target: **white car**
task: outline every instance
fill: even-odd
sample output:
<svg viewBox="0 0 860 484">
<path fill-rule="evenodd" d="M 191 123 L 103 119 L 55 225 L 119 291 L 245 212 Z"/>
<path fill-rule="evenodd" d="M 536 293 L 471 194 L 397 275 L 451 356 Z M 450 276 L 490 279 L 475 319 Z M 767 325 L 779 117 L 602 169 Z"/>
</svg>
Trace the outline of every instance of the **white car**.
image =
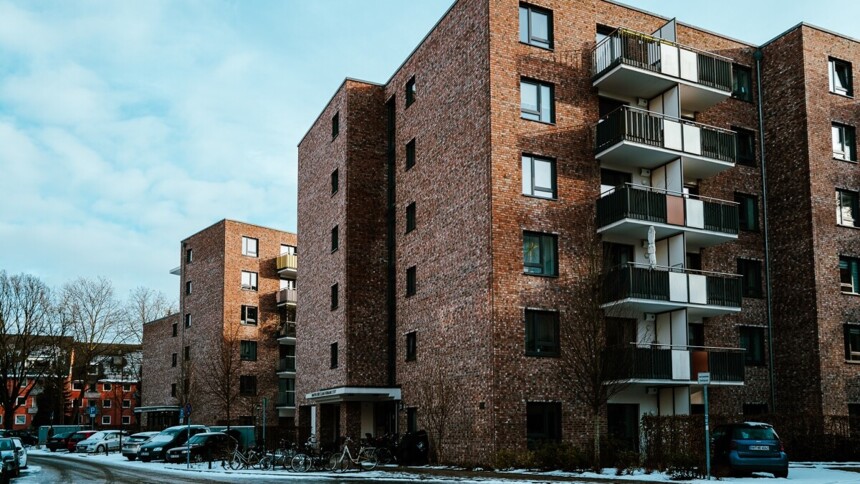
<svg viewBox="0 0 860 484">
<path fill-rule="evenodd" d="M 19 467 L 21 469 L 27 469 L 27 451 L 19 437 L 12 437 L 11 439 L 15 446 L 18 451 Z"/>
<path fill-rule="evenodd" d="M 126 431 L 109 430 L 97 432 L 86 439 L 78 443 L 76 447 L 76 452 L 87 453 L 101 453 L 114 450 L 120 450 L 120 435 L 126 435 Z"/>
</svg>

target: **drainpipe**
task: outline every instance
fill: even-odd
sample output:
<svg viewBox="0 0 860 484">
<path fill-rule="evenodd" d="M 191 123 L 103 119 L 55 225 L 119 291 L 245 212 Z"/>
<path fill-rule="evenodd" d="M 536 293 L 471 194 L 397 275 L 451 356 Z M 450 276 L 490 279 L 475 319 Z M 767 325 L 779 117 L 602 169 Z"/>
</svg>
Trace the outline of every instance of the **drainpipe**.
<svg viewBox="0 0 860 484">
<path fill-rule="evenodd" d="M 760 47 L 753 53 L 756 64 L 756 75 L 758 102 L 758 109 L 761 168 L 762 206 L 762 213 L 764 236 L 765 270 L 767 313 L 769 368 L 770 398 L 770 412 L 776 412 L 775 374 L 774 363 L 772 295 L 771 270 L 769 243 L 768 210 L 766 156 L 762 100 L 761 67 L 761 61 L 764 55 Z"/>
</svg>

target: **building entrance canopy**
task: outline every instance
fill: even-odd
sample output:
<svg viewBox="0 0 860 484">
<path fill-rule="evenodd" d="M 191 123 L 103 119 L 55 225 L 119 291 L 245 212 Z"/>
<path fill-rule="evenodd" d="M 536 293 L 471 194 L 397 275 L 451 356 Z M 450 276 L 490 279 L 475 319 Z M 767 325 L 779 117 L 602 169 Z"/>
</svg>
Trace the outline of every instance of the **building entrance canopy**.
<svg viewBox="0 0 860 484">
<path fill-rule="evenodd" d="M 388 401 L 401 399 L 401 389 L 394 387 L 357 387 L 343 386 L 318 391 L 306 394 L 306 398 L 309 402 L 318 403 L 334 403 L 350 401 Z"/>
</svg>

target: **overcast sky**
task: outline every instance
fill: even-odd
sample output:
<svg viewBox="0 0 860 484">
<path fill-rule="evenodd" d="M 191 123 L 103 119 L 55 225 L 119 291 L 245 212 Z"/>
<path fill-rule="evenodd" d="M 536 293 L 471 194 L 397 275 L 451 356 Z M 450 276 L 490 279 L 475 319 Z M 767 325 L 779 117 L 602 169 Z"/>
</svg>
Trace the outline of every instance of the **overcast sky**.
<svg viewBox="0 0 860 484">
<path fill-rule="evenodd" d="M 296 144 L 346 76 L 384 83 L 450 5 L 452 0 L 110 1 L 0 1 L 0 270 L 34 273 L 56 287 L 78 276 L 112 278 L 122 298 L 136 285 L 150 286 L 176 298 L 179 280 L 167 272 L 179 263 L 179 242 L 183 238 L 225 217 L 291 231 L 296 229 Z M 787 0 L 630 0 L 625 3 L 756 44 L 767 41 L 802 20 L 860 39 L 860 2 L 848 0 L 822 2 Z"/>
</svg>

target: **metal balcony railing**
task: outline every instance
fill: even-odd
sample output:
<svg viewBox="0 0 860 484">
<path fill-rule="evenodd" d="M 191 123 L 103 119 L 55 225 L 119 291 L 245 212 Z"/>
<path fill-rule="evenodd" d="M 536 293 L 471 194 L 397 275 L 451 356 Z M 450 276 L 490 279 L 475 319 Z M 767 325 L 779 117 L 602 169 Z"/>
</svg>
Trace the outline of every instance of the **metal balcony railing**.
<svg viewBox="0 0 860 484">
<path fill-rule="evenodd" d="M 611 380 L 674 380 L 672 351 L 690 355 L 688 359 L 680 359 L 679 363 L 690 368 L 677 368 L 677 373 L 685 376 L 679 378 L 695 382 L 700 372 L 710 372 L 712 382 L 729 383 L 744 382 L 744 350 L 739 348 L 725 348 L 694 346 L 682 346 L 655 344 L 632 343 L 628 346 L 607 348 L 610 364 Z"/>
<path fill-rule="evenodd" d="M 704 223 L 704 229 L 728 234 L 737 234 L 739 227 L 739 216 L 736 202 L 726 201 L 705 197 L 674 192 L 645 186 L 627 183 L 603 194 L 597 201 L 597 227 L 603 227 L 624 219 L 632 219 L 657 223 L 669 223 L 667 209 L 667 196 L 681 197 L 686 200 L 698 200 L 702 202 L 702 212 Z M 684 225 L 687 226 L 686 205 L 685 207 Z"/>
<path fill-rule="evenodd" d="M 619 64 L 624 64 L 662 74 L 689 80 L 726 92 L 732 92 L 732 63 L 731 59 L 625 28 L 619 28 L 596 45 L 592 52 L 592 78 L 596 78 Z M 696 59 L 695 73 L 688 72 L 688 66 L 682 64 L 684 57 L 681 52 L 695 53 Z M 668 51 L 673 51 L 672 55 L 664 59 L 664 54 Z M 672 66 L 662 65 L 666 62 L 673 62 Z"/>
<path fill-rule="evenodd" d="M 279 359 L 277 368 L 277 372 L 296 372 L 296 356 L 287 356 Z"/>
<path fill-rule="evenodd" d="M 648 347 L 643 348 L 631 346 L 629 347 L 621 347 L 607 348 L 608 356 L 607 360 L 612 362 L 610 372 L 612 380 L 642 379 L 653 380 L 672 380 L 672 361 L 671 350 Z"/>
<path fill-rule="evenodd" d="M 279 290 L 276 294 L 276 298 L 277 304 L 297 304 L 297 289 L 291 289 L 287 288 Z"/>
<path fill-rule="evenodd" d="M 276 406 L 281 407 L 295 407 L 295 391 L 286 391 L 284 392 L 278 392 L 276 402 Z"/>
<path fill-rule="evenodd" d="M 621 106 L 603 117 L 594 128 L 595 153 L 599 153 L 623 141 L 627 141 L 700 156 L 734 164 L 737 159 L 736 132 L 657 113 L 630 106 Z M 685 140 L 685 133 L 690 138 Z"/>
<path fill-rule="evenodd" d="M 688 280 L 691 276 L 704 276 L 706 282 L 705 299 L 704 303 L 708 305 L 740 308 L 742 300 L 741 293 L 741 277 L 736 275 L 660 266 L 651 267 L 648 265 L 629 263 L 612 268 L 604 274 L 602 290 L 602 302 L 606 303 L 623 300 L 628 298 L 661 301 L 670 301 L 670 274 L 684 274 Z M 686 297 L 678 302 L 688 302 Z M 685 285 L 688 291 L 690 286 L 689 282 Z"/>
<path fill-rule="evenodd" d="M 293 271 L 297 270 L 297 255 L 289 254 L 284 254 L 276 257 L 276 268 L 278 271 L 285 270 L 289 270 Z"/>
</svg>

